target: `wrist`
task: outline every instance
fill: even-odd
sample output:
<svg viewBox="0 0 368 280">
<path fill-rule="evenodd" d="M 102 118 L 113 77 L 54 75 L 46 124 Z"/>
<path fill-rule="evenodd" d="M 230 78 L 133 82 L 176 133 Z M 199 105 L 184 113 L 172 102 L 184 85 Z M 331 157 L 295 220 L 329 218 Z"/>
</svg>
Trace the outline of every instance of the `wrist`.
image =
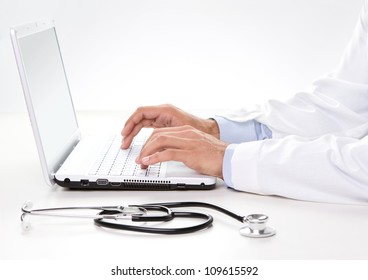
<svg viewBox="0 0 368 280">
<path fill-rule="evenodd" d="M 205 132 L 217 138 L 218 139 L 220 139 L 220 132 L 219 127 L 217 123 L 214 119 L 210 118 L 212 119 L 208 119 L 204 120 L 205 124 L 205 128 L 206 128 Z"/>
</svg>

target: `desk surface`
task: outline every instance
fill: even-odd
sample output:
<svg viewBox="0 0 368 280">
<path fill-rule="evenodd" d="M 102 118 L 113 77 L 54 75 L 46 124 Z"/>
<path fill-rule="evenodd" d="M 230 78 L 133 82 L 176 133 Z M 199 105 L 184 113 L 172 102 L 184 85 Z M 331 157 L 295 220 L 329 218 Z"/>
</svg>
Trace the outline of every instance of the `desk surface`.
<svg viewBox="0 0 368 280">
<path fill-rule="evenodd" d="M 1 174 L 0 195 L 0 259 L 68 259 L 93 258 L 100 256 L 119 258 L 126 256 L 134 260 L 142 257 L 183 260 L 199 260 L 204 258 L 216 260 L 227 259 L 368 259 L 368 207 L 361 206 L 324 204 L 298 201 L 276 197 L 261 196 L 238 192 L 226 188 L 220 180 L 213 191 L 176 191 L 172 192 L 136 191 L 70 191 L 59 187 L 51 188 L 44 183 L 28 116 L 24 113 L 2 113 L 0 117 L 1 136 L 0 141 L 0 170 Z M 35 207 L 51 207 L 85 205 L 122 205 L 163 201 L 202 201 L 217 204 L 240 214 L 260 213 L 269 214 L 271 224 L 277 228 L 277 236 L 264 239 L 252 239 L 241 236 L 238 230 L 243 225 L 211 210 L 204 210 L 214 216 L 214 225 L 210 229 L 191 234 L 176 236 L 169 236 L 138 234 L 103 229 L 94 226 L 92 221 L 76 219 L 60 219 L 29 217 L 34 229 L 28 232 L 22 232 L 20 224 L 20 208 L 25 200 L 32 200 Z M 97 127 L 106 128 L 103 124 L 107 119 L 112 124 L 108 129 L 121 127 L 126 116 L 123 112 L 79 112 L 78 116 L 80 126 L 84 132 L 94 131 Z"/>
</svg>

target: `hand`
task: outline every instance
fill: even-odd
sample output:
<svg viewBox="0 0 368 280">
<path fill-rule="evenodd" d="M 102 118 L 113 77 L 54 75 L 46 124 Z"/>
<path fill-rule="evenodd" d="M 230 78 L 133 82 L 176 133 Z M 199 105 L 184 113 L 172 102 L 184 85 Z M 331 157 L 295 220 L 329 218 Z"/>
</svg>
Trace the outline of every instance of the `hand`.
<svg viewBox="0 0 368 280">
<path fill-rule="evenodd" d="M 121 148 L 125 149 L 129 147 L 133 139 L 143 127 L 157 128 L 170 127 L 189 125 L 199 130 L 219 138 L 219 129 L 215 120 L 203 119 L 190 114 L 183 111 L 178 108 L 171 105 L 162 105 L 158 106 L 139 107 L 130 117 L 127 121 L 121 133 L 123 137 Z"/>
<path fill-rule="evenodd" d="M 182 162 L 187 166 L 203 174 L 223 178 L 222 169 L 223 157 L 228 144 L 219 140 L 215 137 L 188 125 L 170 128 L 160 128 L 155 130 L 146 142 L 140 154 L 136 160 L 136 164 L 141 164 L 142 168 L 147 168 L 147 166 L 162 162 L 173 160 Z"/>
</svg>

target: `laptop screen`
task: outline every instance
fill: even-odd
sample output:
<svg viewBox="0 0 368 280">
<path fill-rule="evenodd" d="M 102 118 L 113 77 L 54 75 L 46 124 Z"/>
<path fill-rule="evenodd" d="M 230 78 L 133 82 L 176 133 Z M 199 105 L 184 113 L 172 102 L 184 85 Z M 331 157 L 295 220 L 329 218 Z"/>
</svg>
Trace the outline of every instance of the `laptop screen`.
<svg viewBox="0 0 368 280">
<path fill-rule="evenodd" d="M 32 125 L 37 125 L 37 129 L 44 154 L 49 171 L 54 171 L 60 163 L 61 157 L 65 156 L 66 150 L 78 128 L 71 97 L 57 38 L 55 28 L 51 27 L 43 30 L 17 37 L 19 51 L 20 51 L 29 96 L 27 102 L 28 110 L 33 110 L 35 121 Z"/>
</svg>

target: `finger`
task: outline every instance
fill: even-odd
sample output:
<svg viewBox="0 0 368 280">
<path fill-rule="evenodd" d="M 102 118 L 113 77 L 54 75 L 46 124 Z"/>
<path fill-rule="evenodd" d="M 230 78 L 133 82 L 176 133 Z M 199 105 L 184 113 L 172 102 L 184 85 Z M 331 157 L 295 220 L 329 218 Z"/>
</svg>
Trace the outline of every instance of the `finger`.
<svg viewBox="0 0 368 280">
<path fill-rule="evenodd" d="M 133 140 L 133 139 L 139 132 L 143 127 L 143 125 L 141 124 L 137 124 L 134 128 L 132 132 L 128 135 L 127 136 L 123 136 L 122 141 L 121 147 L 122 149 L 126 149 L 129 148 Z"/>
<path fill-rule="evenodd" d="M 126 149 L 129 148 L 132 142 L 134 137 L 140 132 L 143 127 L 149 128 L 147 127 L 152 127 L 152 121 L 150 120 L 143 120 L 142 122 L 136 125 L 129 135 L 122 137 L 122 142 L 121 147 L 122 149 Z"/>
<path fill-rule="evenodd" d="M 196 129 L 189 125 L 183 125 L 183 126 L 165 127 L 163 127 L 155 128 L 151 136 L 154 136 L 158 134 L 182 132 L 184 133 L 185 132 L 196 131 L 194 130 Z"/>
<path fill-rule="evenodd" d="M 176 149 L 165 149 L 165 150 L 152 154 L 143 158 L 142 161 L 143 166 L 147 167 L 149 165 L 155 165 L 153 164 L 169 161 L 177 161 L 181 162 L 186 163 L 189 155 L 188 151 L 184 150 Z"/>
<path fill-rule="evenodd" d="M 184 150 L 191 149 L 193 146 L 199 144 L 191 139 L 179 137 L 172 135 L 159 135 L 143 147 L 139 156 L 137 157 L 136 162 L 138 164 L 146 164 L 141 160 L 145 157 L 164 150 L 169 149 L 177 149 Z"/>
<path fill-rule="evenodd" d="M 202 133 L 196 130 L 191 126 L 187 125 L 183 125 L 185 126 L 170 127 L 158 128 L 154 129 L 152 133 L 148 139 L 146 141 L 145 145 L 149 144 L 152 140 L 161 135 L 171 135 L 184 138 L 195 138 L 198 136 L 203 138 Z"/>
<path fill-rule="evenodd" d="M 157 141 L 161 142 L 166 140 L 162 138 L 162 140 L 156 138 L 162 137 L 165 137 L 165 136 L 170 137 L 170 136 L 189 140 L 200 139 L 198 140 L 203 140 L 205 136 L 205 134 L 199 131 L 188 125 L 177 127 L 163 128 L 155 129 L 150 136 L 146 141 L 142 148 L 141 154 L 143 150 L 144 151 L 147 146 L 152 145 L 152 141 Z M 137 162 L 139 162 L 140 157 L 137 158 Z M 187 142 L 183 143 L 187 145 Z"/>
<path fill-rule="evenodd" d="M 128 119 L 124 125 L 124 126 L 121 132 L 121 135 L 124 137 L 128 136 L 132 131 L 136 125 L 140 123 L 141 120 L 139 119 L 136 121 L 134 121 L 130 119 Z"/>
<path fill-rule="evenodd" d="M 174 144 L 179 142 L 180 140 L 181 139 L 172 138 L 171 141 L 166 142 L 166 140 L 163 140 L 157 139 L 159 134 L 161 138 L 162 137 L 177 137 L 177 138 L 181 137 L 185 139 L 184 137 L 185 131 L 183 131 L 184 127 L 176 127 L 170 128 L 172 127 L 168 128 L 163 128 L 155 129 L 154 131 L 147 140 L 142 148 L 140 155 L 136 158 L 136 163 L 139 164 L 139 162 L 142 169 L 145 169 L 149 166 L 142 162 L 141 158 L 151 150 L 157 149 L 161 149 L 157 142 L 155 146 L 154 147 L 155 141 L 161 142 L 160 143 L 162 148 L 165 144 L 167 149 L 169 146 L 178 148 L 179 146 L 175 146 Z M 182 140 L 181 147 L 186 144 Z M 148 145 L 149 149 L 146 149 Z"/>
<path fill-rule="evenodd" d="M 154 129 L 150 136 L 147 138 L 142 148 L 142 149 L 146 148 L 144 147 L 150 144 L 149 143 L 159 135 L 170 134 L 180 131 L 180 127 L 166 127 L 164 128 L 158 128 Z"/>
<path fill-rule="evenodd" d="M 124 137 L 130 134 L 137 125 L 145 120 L 146 120 L 150 121 L 150 125 L 152 125 L 153 121 L 157 118 L 158 114 L 157 110 L 155 110 L 155 107 L 151 106 L 148 106 L 144 107 L 139 107 L 127 120 L 121 133 L 123 137 Z"/>
</svg>

